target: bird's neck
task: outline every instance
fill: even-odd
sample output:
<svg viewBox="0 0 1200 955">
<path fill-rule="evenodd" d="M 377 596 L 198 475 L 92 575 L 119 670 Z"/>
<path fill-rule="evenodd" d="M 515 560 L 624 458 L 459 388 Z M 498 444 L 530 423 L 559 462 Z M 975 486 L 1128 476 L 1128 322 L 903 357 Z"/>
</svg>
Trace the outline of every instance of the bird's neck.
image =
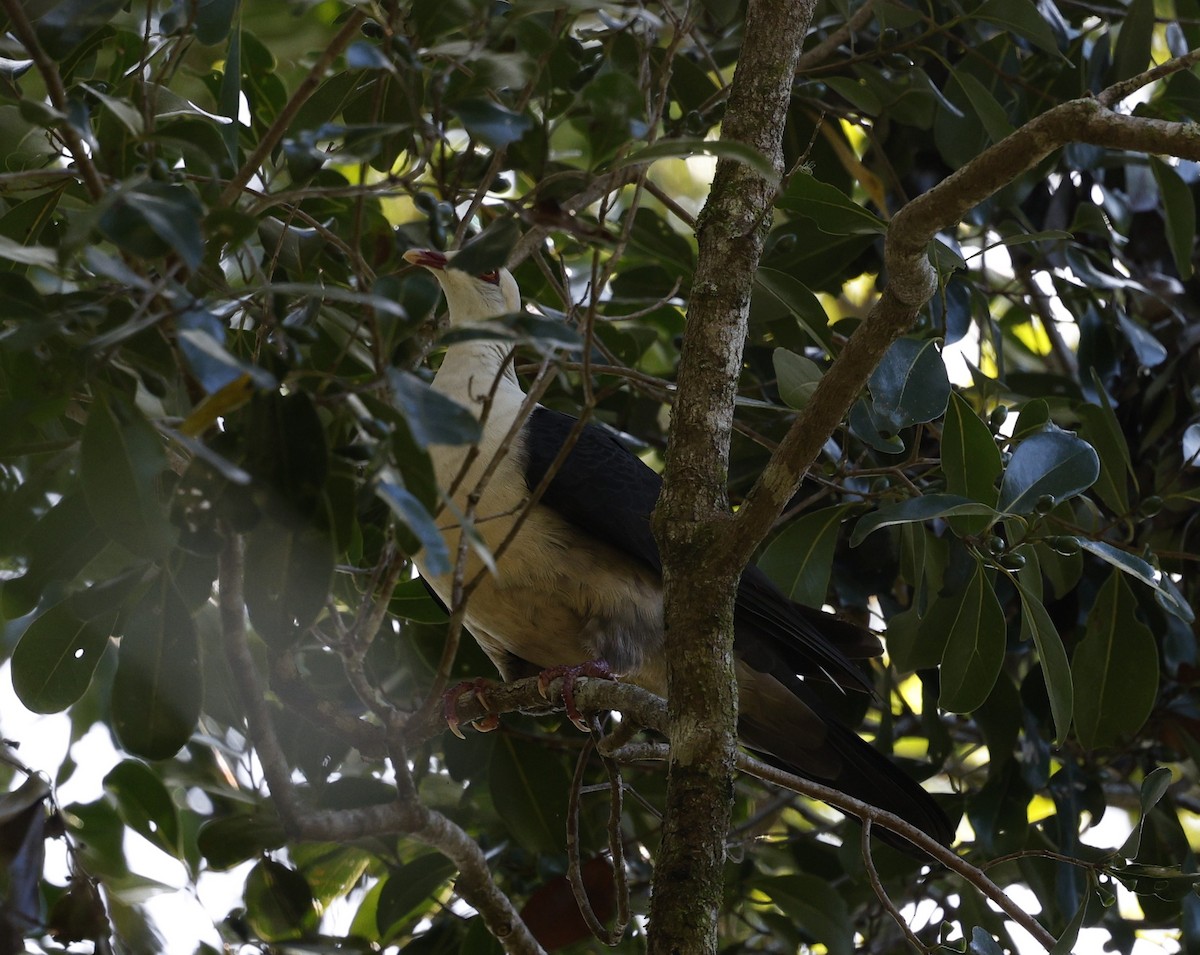
<svg viewBox="0 0 1200 955">
<path fill-rule="evenodd" d="M 484 406 L 499 400 L 503 405 L 515 400 L 519 403 L 525 397 L 515 374 L 511 344 L 492 340 L 472 340 L 453 344 L 448 348 L 442 363 L 434 378 L 433 387 L 468 408 L 479 418 Z"/>
</svg>

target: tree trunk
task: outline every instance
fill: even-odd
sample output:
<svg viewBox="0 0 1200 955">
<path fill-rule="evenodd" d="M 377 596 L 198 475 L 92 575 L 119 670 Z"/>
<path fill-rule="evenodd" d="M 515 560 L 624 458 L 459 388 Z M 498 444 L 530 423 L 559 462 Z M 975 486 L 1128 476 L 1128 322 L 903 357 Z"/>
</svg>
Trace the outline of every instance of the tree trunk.
<svg viewBox="0 0 1200 955">
<path fill-rule="evenodd" d="M 697 228 L 699 256 L 682 349 L 678 396 L 672 418 L 663 492 L 655 517 L 664 566 L 670 738 L 672 742 L 663 838 L 656 869 L 650 917 L 650 955 L 716 953 L 717 919 L 722 904 L 726 838 L 732 802 L 737 703 L 732 648 L 734 597 L 742 566 L 732 566 L 714 546 L 730 518 L 726 487 L 730 438 L 752 287 L 770 220 L 776 185 L 745 164 L 722 160 Z M 750 0 L 742 48 L 721 137 L 753 146 L 782 174 L 782 134 L 799 51 L 814 8 L 811 0 Z"/>
</svg>

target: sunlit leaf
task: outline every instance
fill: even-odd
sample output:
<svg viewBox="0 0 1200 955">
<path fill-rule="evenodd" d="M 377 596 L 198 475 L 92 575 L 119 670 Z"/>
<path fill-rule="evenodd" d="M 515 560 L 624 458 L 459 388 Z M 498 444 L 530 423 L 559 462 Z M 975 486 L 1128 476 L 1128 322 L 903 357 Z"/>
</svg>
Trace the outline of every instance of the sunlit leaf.
<svg viewBox="0 0 1200 955">
<path fill-rule="evenodd" d="M 247 919 L 260 938 L 269 941 L 281 941 L 298 938 L 316 927 L 320 915 L 305 878 L 293 869 L 271 859 L 264 859 L 253 868 L 246 879 L 244 891 L 247 908 Z"/>
<path fill-rule="evenodd" d="M 116 616 L 114 612 L 92 619 L 79 619 L 68 600 L 51 607 L 37 617 L 25 631 L 12 656 L 12 681 L 18 697 L 26 708 L 37 713 L 60 712 L 79 699 L 87 689 L 108 642 Z"/>
<path fill-rule="evenodd" d="M 203 691 L 198 634 L 190 612 L 170 582 L 164 577 L 139 604 L 124 627 L 112 692 L 113 726 L 122 745 L 131 753 L 150 759 L 164 759 L 174 755 L 190 738 L 199 716 Z"/>
</svg>

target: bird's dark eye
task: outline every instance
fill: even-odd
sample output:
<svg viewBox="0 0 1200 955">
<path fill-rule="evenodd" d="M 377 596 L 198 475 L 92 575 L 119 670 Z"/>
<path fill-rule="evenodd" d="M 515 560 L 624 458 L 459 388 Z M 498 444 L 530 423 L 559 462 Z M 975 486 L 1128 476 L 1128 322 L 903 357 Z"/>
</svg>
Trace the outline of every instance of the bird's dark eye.
<svg viewBox="0 0 1200 955">
<path fill-rule="evenodd" d="M 499 274 L 498 270 L 494 270 L 477 275 L 479 279 L 490 284 L 495 285 L 499 285 Z"/>
</svg>

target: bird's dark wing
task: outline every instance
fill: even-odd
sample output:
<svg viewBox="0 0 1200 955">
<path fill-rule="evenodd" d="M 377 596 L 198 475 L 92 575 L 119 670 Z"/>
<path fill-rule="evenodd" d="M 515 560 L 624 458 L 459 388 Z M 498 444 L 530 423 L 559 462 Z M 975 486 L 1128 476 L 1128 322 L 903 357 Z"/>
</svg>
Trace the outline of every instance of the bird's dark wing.
<svg viewBox="0 0 1200 955">
<path fill-rule="evenodd" d="M 555 473 L 540 501 L 579 529 L 661 572 L 661 560 L 649 521 L 661 489 L 661 477 L 602 427 L 584 424 L 571 451 Z M 822 611 L 806 608 L 787 599 L 761 570 L 751 564 L 743 574 L 737 595 L 736 651 L 755 670 L 774 670 L 780 657 L 795 674 L 831 681 L 842 686 L 871 690 L 865 675 L 849 661 L 879 655 L 882 647 L 872 634 Z M 539 484 L 578 422 L 576 418 L 538 406 L 525 427 L 525 479 L 531 490 Z"/>
<path fill-rule="evenodd" d="M 579 529 L 642 562 L 654 570 L 661 571 L 661 560 L 649 521 L 661 489 L 661 477 L 601 426 L 584 424 L 570 453 L 554 474 L 540 501 Z M 534 411 L 524 429 L 525 480 L 531 491 L 539 485 L 578 422 L 577 418 L 539 406 Z"/>
</svg>

